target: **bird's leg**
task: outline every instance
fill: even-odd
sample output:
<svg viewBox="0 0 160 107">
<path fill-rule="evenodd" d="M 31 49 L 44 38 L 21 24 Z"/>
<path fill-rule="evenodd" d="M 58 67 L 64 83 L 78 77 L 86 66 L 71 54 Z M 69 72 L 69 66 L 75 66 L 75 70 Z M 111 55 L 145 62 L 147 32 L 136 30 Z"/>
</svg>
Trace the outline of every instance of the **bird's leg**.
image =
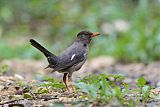
<svg viewBox="0 0 160 107">
<path fill-rule="evenodd" d="M 66 82 L 66 78 L 68 74 L 69 73 L 64 73 L 63 80 L 64 83 L 68 92 L 69 92 L 68 86 Z"/>
<path fill-rule="evenodd" d="M 68 82 L 72 82 L 72 77 L 71 79 L 72 73 L 69 73 L 68 76 Z M 72 83 L 70 84 L 71 86 L 73 94 L 74 93 L 76 93 L 76 90 Z"/>
</svg>

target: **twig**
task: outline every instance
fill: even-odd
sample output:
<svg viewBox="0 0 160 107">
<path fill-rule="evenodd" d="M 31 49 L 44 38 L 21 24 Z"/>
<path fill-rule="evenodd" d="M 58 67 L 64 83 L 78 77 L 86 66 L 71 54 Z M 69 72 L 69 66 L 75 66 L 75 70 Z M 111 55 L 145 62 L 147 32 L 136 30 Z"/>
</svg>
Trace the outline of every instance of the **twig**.
<svg viewBox="0 0 160 107">
<path fill-rule="evenodd" d="M 2 105 L 12 103 L 17 101 L 24 100 L 24 98 L 16 100 L 11 100 L 6 102 L 0 103 L 0 105 Z M 30 100 L 32 99 L 28 99 L 26 100 Z"/>
</svg>

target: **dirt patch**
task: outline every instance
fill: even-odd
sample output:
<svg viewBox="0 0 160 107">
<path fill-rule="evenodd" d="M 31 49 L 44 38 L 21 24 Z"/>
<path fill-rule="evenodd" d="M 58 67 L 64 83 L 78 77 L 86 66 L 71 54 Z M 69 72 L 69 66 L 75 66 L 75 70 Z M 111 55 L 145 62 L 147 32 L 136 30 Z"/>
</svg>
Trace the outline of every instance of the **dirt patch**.
<svg viewBox="0 0 160 107">
<path fill-rule="evenodd" d="M 84 104 L 88 103 L 88 99 L 83 97 L 86 95 L 80 91 L 79 90 L 77 94 L 73 94 L 65 92 L 65 88 L 61 88 L 55 89 L 49 88 L 48 92 L 46 93 L 38 93 L 37 95 L 38 90 L 42 87 L 35 85 L 35 84 L 40 82 L 42 77 L 46 75 L 51 76 L 49 77 L 60 79 L 61 82 L 63 80 L 61 79 L 63 75 L 56 72 L 52 73 L 51 75 L 50 70 L 51 69 L 44 70 L 43 68 L 47 67 L 47 62 L 43 64 L 43 61 L 25 60 L 18 60 L 14 59 L 16 60 L 6 60 L 1 62 L 0 64 L 1 68 L 6 65 L 1 71 L 0 82 L 0 105 L 21 104 L 29 107 L 32 106 L 42 106 L 46 105 L 64 103 L 61 105 L 66 106 L 76 105 L 81 106 L 85 106 Z M 142 63 L 120 64 L 115 62 L 112 58 L 108 57 L 101 57 L 90 60 L 86 63 L 81 70 L 74 73 L 73 75 L 73 79 L 75 82 L 80 80 L 85 77 L 92 74 L 98 75 L 101 74 L 121 74 L 125 76 L 126 77 L 125 82 L 126 83 L 132 84 L 134 86 L 137 79 L 138 78 L 142 76 L 147 80 L 147 84 L 148 84 L 154 87 L 151 91 L 150 93 L 153 93 L 152 98 L 152 99 L 148 101 L 145 105 L 141 104 L 136 104 L 139 106 L 146 106 L 150 107 L 155 106 L 159 106 L 160 104 L 160 100 L 156 98 L 157 99 L 154 99 L 155 95 L 159 95 L 160 97 L 160 62 L 154 62 L 147 65 Z M 109 106 L 116 106 L 120 104 L 114 102 L 113 103 L 109 103 L 108 107 Z M 94 104 L 93 102 L 88 105 L 92 106 L 103 106 L 100 104 Z M 30 84 L 29 86 L 24 84 L 22 85 L 16 83 L 18 82 L 22 82 L 22 80 L 26 84 Z M 134 98 L 134 95 L 128 95 L 129 97 Z M 30 89 L 30 85 L 32 86 L 32 89 Z M 62 82 L 58 83 L 62 85 Z M 28 88 L 28 91 L 24 90 Z M 26 96 L 23 96 L 25 92 Z"/>
</svg>

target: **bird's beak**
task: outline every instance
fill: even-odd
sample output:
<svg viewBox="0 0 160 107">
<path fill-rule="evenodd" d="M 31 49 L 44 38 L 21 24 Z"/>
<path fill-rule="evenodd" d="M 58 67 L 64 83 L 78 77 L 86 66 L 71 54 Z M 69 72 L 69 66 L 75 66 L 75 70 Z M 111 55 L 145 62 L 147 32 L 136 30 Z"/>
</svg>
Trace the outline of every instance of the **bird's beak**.
<svg viewBox="0 0 160 107">
<path fill-rule="evenodd" d="M 92 34 L 91 37 L 94 37 L 100 35 L 100 33 L 98 32 L 96 32 Z"/>
</svg>

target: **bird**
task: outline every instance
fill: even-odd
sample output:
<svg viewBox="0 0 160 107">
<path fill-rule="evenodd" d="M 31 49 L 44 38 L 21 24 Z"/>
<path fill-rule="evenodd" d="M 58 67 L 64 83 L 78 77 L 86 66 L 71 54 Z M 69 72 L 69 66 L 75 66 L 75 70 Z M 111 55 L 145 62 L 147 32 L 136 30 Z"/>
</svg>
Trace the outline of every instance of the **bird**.
<svg viewBox="0 0 160 107">
<path fill-rule="evenodd" d="M 68 82 L 72 82 L 72 76 L 73 72 L 78 71 L 80 69 L 87 59 L 89 48 L 88 44 L 89 45 L 93 37 L 100 35 L 100 33 L 98 32 L 93 33 L 89 31 L 82 31 L 78 33 L 76 38 L 72 44 L 66 49 L 61 53 L 58 56 L 52 53 L 45 48 L 35 40 L 34 39 L 30 39 L 30 42 L 32 46 L 36 48 L 44 54 L 47 59 L 49 64 L 46 68 L 50 68 L 54 71 L 58 71 L 59 73 L 63 73 L 63 81 L 67 91 L 70 92 L 67 83 L 67 79 L 68 77 Z M 75 87 L 71 84 L 72 92 L 75 93 L 76 93 Z"/>
</svg>

